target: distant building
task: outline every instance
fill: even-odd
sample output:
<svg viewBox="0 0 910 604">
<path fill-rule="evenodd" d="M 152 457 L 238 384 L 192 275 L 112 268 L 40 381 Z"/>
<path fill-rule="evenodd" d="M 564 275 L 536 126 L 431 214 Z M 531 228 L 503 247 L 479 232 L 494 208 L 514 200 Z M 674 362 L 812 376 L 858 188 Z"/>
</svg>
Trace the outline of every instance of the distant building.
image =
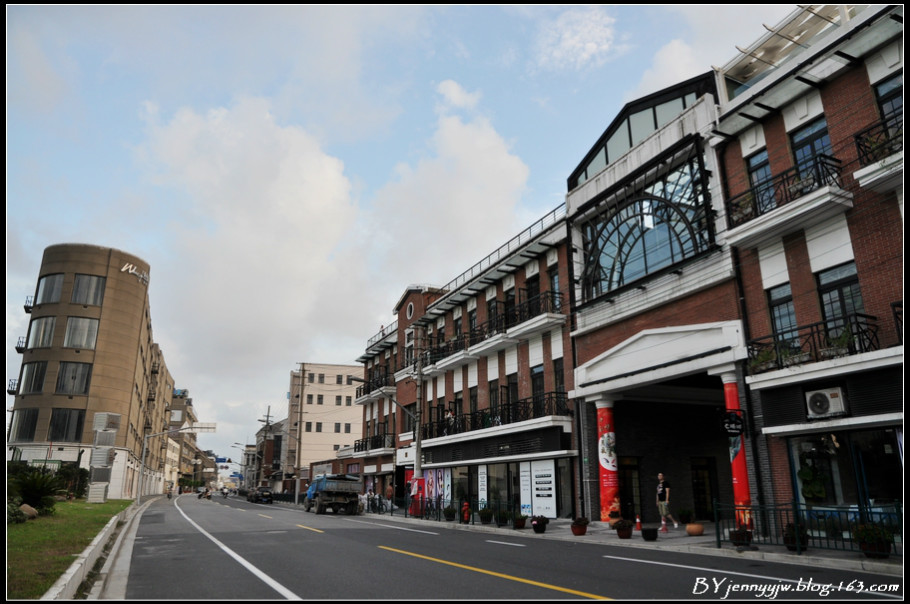
<svg viewBox="0 0 910 604">
<path fill-rule="evenodd" d="M 62 244 L 48 247 L 44 252 L 34 295 L 26 299 L 25 310 L 31 317 L 27 335 L 22 336 L 16 349 L 23 356 L 19 378 L 10 382 L 7 393 L 15 395 L 12 418 L 7 438 L 7 459 L 19 459 L 34 463 L 76 462 L 83 468 L 93 467 L 92 481 L 105 483 L 108 498 L 133 498 L 138 494 L 141 451 L 146 435 L 168 431 L 168 410 L 175 385 L 158 346 L 153 340 L 148 294 L 150 267 L 144 260 L 116 249 L 80 244 Z M 145 492 L 163 492 L 167 447 L 167 436 L 150 438 L 147 446 Z M 97 414 L 110 429 L 98 438 L 93 428 Z M 93 458 L 93 450 L 103 452 L 105 459 Z"/>
</svg>

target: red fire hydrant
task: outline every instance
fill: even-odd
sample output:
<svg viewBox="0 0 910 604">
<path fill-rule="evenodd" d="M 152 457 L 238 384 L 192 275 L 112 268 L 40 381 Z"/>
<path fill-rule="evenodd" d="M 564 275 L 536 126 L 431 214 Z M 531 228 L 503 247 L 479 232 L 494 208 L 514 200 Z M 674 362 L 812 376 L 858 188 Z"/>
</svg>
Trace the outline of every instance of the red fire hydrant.
<svg viewBox="0 0 910 604">
<path fill-rule="evenodd" d="M 470 511 L 467 501 L 463 503 L 462 511 L 463 521 L 465 524 L 469 523 Z"/>
</svg>

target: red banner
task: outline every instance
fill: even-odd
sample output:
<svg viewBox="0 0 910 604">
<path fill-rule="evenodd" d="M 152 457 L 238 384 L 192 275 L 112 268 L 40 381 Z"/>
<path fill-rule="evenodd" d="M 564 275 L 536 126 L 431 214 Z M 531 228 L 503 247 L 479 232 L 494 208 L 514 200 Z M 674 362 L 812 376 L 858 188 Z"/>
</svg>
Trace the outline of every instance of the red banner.
<svg viewBox="0 0 910 604">
<path fill-rule="evenodd" d="M 601 511 L 600 509 L 600 521 L 608 521 L 610 511 L 619 511 L 619 496 L 618 469 L 616 449 L 616 439 L 612 403 L 597 403 L 598 449 Z"/>
</svg>

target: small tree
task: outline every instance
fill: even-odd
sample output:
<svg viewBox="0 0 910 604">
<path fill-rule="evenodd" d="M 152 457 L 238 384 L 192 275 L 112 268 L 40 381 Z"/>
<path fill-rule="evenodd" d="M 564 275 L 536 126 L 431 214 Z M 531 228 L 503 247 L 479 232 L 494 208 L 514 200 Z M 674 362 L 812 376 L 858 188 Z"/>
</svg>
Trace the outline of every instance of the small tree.
<svg viewBox="0 0 910 604">
<path fill-rule="evenodd" d="M 14 480 L 16 491 L 22 502 L 36 509 L 40 514 L 53 514 L 55 503 L 54 495 L 60 487 L 60 481 L 54 474 L 41 468 L 19 476 Z"/>
</svg>

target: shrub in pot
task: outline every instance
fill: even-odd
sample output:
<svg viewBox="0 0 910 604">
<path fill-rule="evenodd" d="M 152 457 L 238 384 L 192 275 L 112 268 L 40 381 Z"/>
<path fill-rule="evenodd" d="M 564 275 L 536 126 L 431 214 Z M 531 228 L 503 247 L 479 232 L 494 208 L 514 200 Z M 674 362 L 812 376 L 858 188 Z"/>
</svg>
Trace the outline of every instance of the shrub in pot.
<svg viewBox="0 0 910 604">
<path fill-rule="evenodd" d="M 809 539 L 808 531 L 805 524 L 800 524 L 798 528 L 794 523 L 788 523 L 783 530 L 783 541 L 788 550 L 793 551 L 801 551 L 808 549 Z"/>
<path fill-rule="evenodd" d="M 535 533 L 541 533 L 545 532 L 549 519 L 544 516 L 533 516 L 531 519 L 531 526 Z"/>
<path fill-rule="evenodd" d="M 575 519 L 574 519 L 571 525 L 571 529 L 574 535 L 579 536 L 586 534 L 587 527 L 589 523 L 589 519 L 585 517 L 580 517 Z"/>
<path fill-rule="evenodd" d="M 855 525 L 851 532 L 853 540 L 856 541 L 866 557 L 884 559 L 890 556 L 893 539 L 893 535 L 891 531 L 880 525 L 868 523 Z"/>
<path fill-rule="evenodd" d="M 632 535 L 633 529 L 633 524 L 631 520 L 621 519 L 613 525 L 617 533 L 617 536 L 621 539 L 630 539 Z"/>
<path fill-rule="evenodd" d="M 482 524 L 487 524 L 491 523 L 493 517 L 493 513 L 492 509 L 488 508 L 483 508 L 478 511 L 478 514 Z"/>
<path fill-rule="evenodd" d="M 518 513 L 513 519 L 513 524 L 514 528 L 519 529 L 523 529 L 526 525 L 527 515 L 522 514 Z"/>
<path fill-rule="evenodd" d="M 642 528 L 641 531 L 642 538 L 646 541 L 656 541 L 658 538 L 658 529 L 655 527 L 651 527 L 649 528 Z"/>
<path fill-rule="evenodd" d="M 443 509 L 443 513 L 446 521 L 454 521 L 457 514 L 457 509 L 453 506 L 449 505 Z"/>
<path fill-rule="evenodd" d="M 732 544 L 736 546 L 747 546 L 751 545 L 752 539 L 752 531 L 745 528 L 737 528 L 729 531 L 729 537 Z"/>
</svg>

